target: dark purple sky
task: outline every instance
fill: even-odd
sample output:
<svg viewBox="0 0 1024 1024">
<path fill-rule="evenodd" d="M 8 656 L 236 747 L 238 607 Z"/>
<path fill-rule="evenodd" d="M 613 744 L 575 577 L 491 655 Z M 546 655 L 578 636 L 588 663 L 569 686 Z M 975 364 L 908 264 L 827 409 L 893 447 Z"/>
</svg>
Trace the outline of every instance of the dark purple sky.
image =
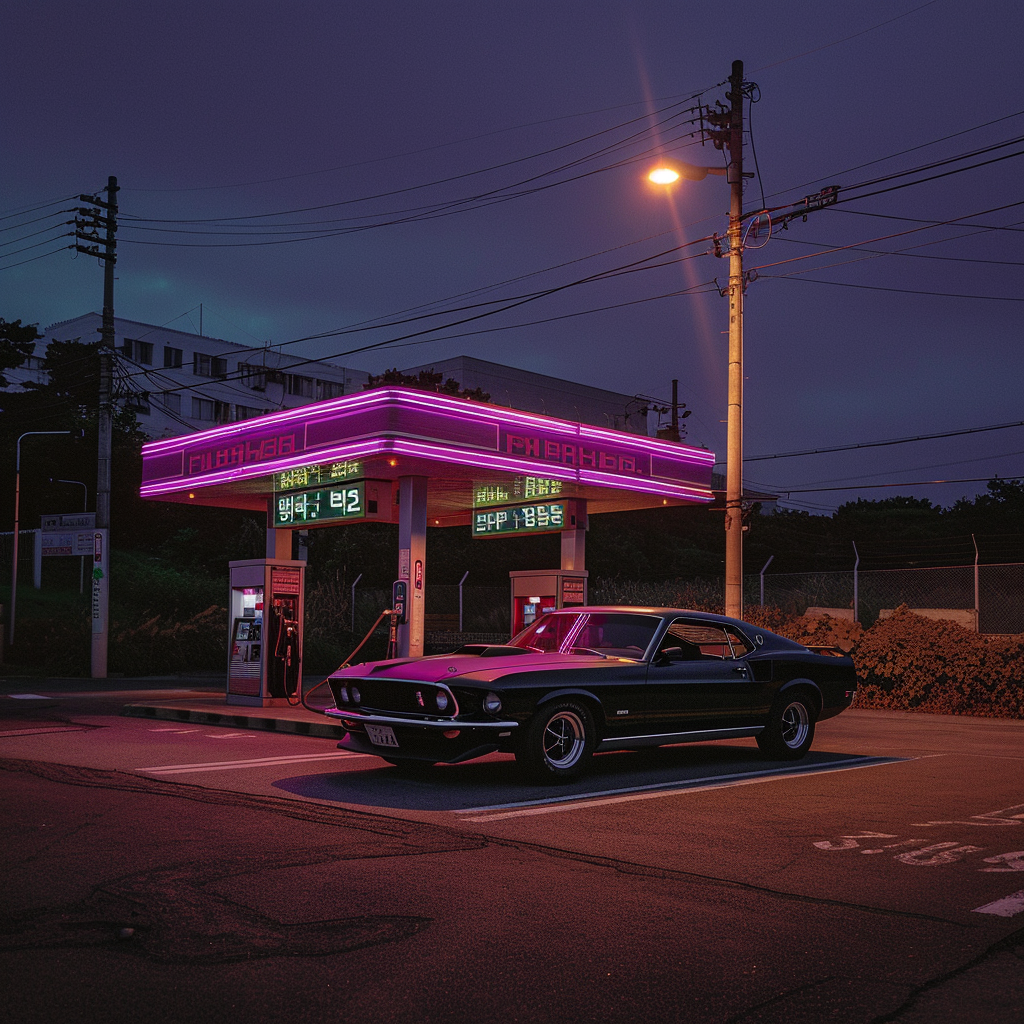
<svg viewBox="0 0 1024 1024">
<path fill-rule="evenodd" d="M 721 164 L 722 154 L 685 136 L 690 96 L 713 105 L 736 58 L 760 90 L 746 147 L 748 208 L 785 206 L 829 184 L 841 184 L 843 202 L 748 247 L 744 264 L 762 270 L 747 292 L 745 426 L 747 458 L 1012 423 L 1024 419 L 1021 242 L 1024 213 L 1024 97 L 1019 70 L 1024 8 L 1011 0 L 867 0 L 840 5 L 802 0 L 699 5 L 670 0 L 407 2 L 63 2 L 21 3 L 5 14 L 4 112 L 0 132 L 2 317 L 47 325 L 101 307 L 102 274 L 95 260 L 57 251 L 69 196 L 100 190 L 113 173 L 122 185 L 116 312 L 123 317 L 196 331 L 202 302 L 204 333 L 246 344 L 278 343 L 348 327 L 430 303 L 437 318 L 305 342 L 287 349 L 372 371 L 466 354 L 623 392 L 669 398 L 672 377 L 691 410 L 688 439 L 725 454 L 727 308 L 709 282 L 727 280 L 728 266 L 702 242 L 675 252 L 692 258 L 572 287 L 488 317 L 369 352 L 350 350 L 465 319 L 452 308 L 563 286 L 725 230 L 729 189 L 721 177 L 683 185 L 669 199 L 646 184 L 647 154 L 662 148 L 694 163 Z M 829 510 L 847 499 L 912 494 L 945 505 L 984 489 L 983 482 L 907 487 L 913 481 L 1024 475 L 1024 428 L 1014 427 L 934 440 L 816 456 L 747 462 L 751 485 L 791 491 L 789 506 Z M 660 297 L 698 285 L 697 294 Z"/>
</svg>

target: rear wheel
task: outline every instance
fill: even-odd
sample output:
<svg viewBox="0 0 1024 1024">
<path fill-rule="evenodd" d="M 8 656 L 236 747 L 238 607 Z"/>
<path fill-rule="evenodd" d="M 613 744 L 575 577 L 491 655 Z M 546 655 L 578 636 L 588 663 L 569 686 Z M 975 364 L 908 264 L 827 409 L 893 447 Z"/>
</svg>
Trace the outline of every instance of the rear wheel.
<svg viewBox="0 0 1024 1024">
<path fill-rule="evenodd" d="M 591 713 L 583 704 L 575 701 L 556 701 L 539 709 L 529 724 L 522 742 L 516 753 L 516 758 L 531 777 L 538 781 L 555 783 L 570 780 L 582 773 L 594 749 L 596 736 Z"/>
<path fill-rule="evenodd" d="M 805 694 L 783 695 L 778 698 L 769 715 L 768 723 L 756 739 L 759 748 L 766 757 L 775 760 L 796 760 L 802 758 L 809 750 L 814 737 L 815 715 L 813 704 Z"/>
</svg>

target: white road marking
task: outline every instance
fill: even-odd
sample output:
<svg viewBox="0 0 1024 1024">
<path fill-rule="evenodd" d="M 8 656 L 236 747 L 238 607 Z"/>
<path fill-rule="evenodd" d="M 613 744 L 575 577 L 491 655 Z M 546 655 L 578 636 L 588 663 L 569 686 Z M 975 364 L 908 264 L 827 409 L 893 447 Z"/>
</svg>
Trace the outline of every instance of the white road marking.
<svg viewBox="0 0 1024 1024">
<path fill-rule="evenodd" d="M 135 771 L 163 774 L 219 771 L 243 768 L 250 768 L 302 762 L 345 759 L 360 757 L 370 757 L 374 755 L 343 752 L 271 757 L 228 761 L 156 766 L 136 768 Z"/>
<path fill-rule="evenodd" d="M 22 694 L 11 694 L 7 695 L 9 699 L 47 700 L 55 698 L 29 693 L 24 693 Z"/>
<path fill-rule="evenodd" d="M 786 778 L 798 778 L 837 771 L 852 770 L 905 761 L 913 758 L 883 759 L 873 757 L 833 763 L 819 767 L 794 766 L 788 769 L 767 769 L 723 778 L 718 776 L 649 785 L 622 790 L 617 790 L 537 801 L 463 809 L 457 813 L 465 816 L 459 820 L 479 822 L 589 808 L 596 806 L 640 800 L 677 796 L 682 793 L 701 792 L 722 788 L 754 784 Z M 498 811 L 491 814 L 479 814 L 484 811 Z"/>
<path fill-rule="evenodd" d="M 924 827 L 938 825 L 971 825 L 994 826 L 1014 826 L 1024 824 L 1024 805 L 1015 805 L 1010 807 L 975 815 L 968 820 L 932 821 L 917 823 L 911 827 Z"/>
<path fill-rule="evenodd" d="M 257 738 L 252 732 L 233 732 L 231 733 L 224 733 L 206 734 L 206 738 L 219 739 L 224 739 L 228 738 L 237 739 L 243 738 L 248 739 L 253 739 Z"/>
<path fill-rule="evenodd" d="M 1005 917 L 1012 917 L 1024 910 L 1024 889 L 976 909 L 973 912 Z"/>
<path fill-rule="evenodd" d="M 72 731 L 85 731 L 87 727 L 83 726 L 55 726 L 51 727 L 43 727 L 31 729 L 13 730 L 0 732 L 0 738 L 22 736 L 34 735 Z"/>
</svg>

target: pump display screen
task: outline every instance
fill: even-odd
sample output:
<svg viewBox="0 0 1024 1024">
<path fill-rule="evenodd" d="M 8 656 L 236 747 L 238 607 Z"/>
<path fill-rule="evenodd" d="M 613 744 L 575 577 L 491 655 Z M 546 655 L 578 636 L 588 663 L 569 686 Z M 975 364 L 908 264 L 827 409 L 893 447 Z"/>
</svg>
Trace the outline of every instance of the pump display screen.
<svg viewBox="0 0 1024 1024">
<path fill-rule="evenodd" d="M 360 481 L 343 486 L 329 487 L 277 495 L 275 499 L 274 526 L 281 527 L 317 521 L 332 521 L 366 516 L 365 487 L 364 482 Z"/>
<path fill-rule="evenodd" d="M 566 528 L 566 504 L 562 502 L 523 505 L 486 511 L 474 512 L 472 522 L 472 537 L 505 536 L 512 534 L 523 534 L 560 531 Z"/>
</svg>

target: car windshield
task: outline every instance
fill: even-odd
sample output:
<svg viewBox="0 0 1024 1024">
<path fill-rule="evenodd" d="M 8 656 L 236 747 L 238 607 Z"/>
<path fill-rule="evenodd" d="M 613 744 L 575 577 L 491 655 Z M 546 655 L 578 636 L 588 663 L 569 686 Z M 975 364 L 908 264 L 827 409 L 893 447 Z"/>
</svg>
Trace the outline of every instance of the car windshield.
<svg viewBox="0 0 1024 1024">
<path fill-rule="evenodd" d="M 511 640 L 511 645 L 548 652 L 577 653 L 595 652 L 606 655 L 633 658 L 642 658 L 661 622 L 657 616 L 617 612 L 549 612 Z"/>
</svg>

